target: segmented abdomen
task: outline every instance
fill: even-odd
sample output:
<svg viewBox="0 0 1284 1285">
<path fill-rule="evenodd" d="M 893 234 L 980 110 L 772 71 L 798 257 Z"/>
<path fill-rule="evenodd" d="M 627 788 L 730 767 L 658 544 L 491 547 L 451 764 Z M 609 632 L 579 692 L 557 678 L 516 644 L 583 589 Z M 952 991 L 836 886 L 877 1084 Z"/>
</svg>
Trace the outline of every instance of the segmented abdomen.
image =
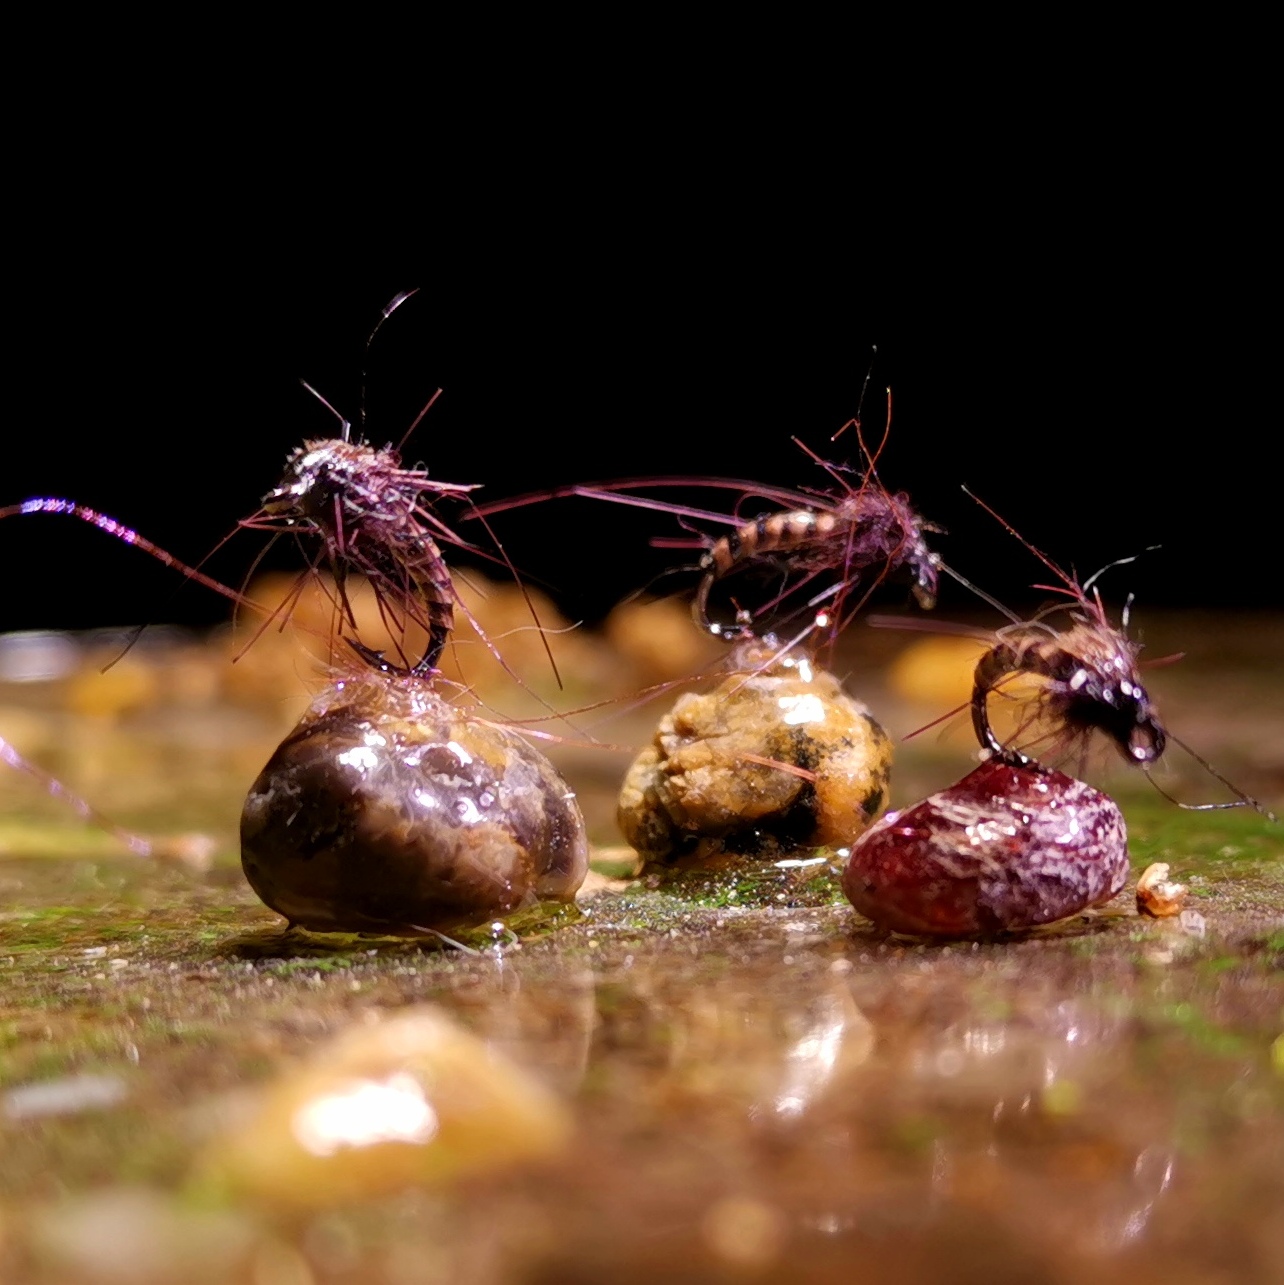
<svg viewBox="0 0 1284 1285">
<path fill-rule="evenodd" d="M 761 515 L 720 538 L 702 558 L 701 566 L 705 574 L 698 588 L 693 608 L 696 622 L 707 630 L 712 628 L 708 613 L 708 598 L 714 583 L 736 567 L 756 556 L 792 550 L 809 543 L 823 541 L 845 525 L 843 519 L 832 513 L 800 509 Z"/>
<path fill-rule="evenodd" d="M 399 539 L 369 547 L 365 556 L 352 558 L 352 565 L 365 573 L 375 586 L 377 594 L 393 605 L 399 618 L 408 617 L 428 629 L 428 641 L 423 655 L 409 668 L 393 664 L 360 646 L 357 650 L 389 672 L 423 677 L 435 672 L 453 628 L 454 589 L 449 570 L 435 542 L 427 536 L 417 536 L 411 540 Z M 379 556 L 370 556 L 376 548 Z"/>
<path fill-rule="evenodd" d="M 434 556 L 425 576 L 419 582 L 424 588 L 423 596 L 429 632 L 429 642 L 424 654 L 411 669 L 416 676 L 422 677 L 436 670 L 438 662 L 453 629 L 453 585 L 444 561 L 434 546 Z"/>
<path fill-rule="evenodd" d="M 793 549 L 807 542 L 826 538 L 840 526 L 840 519 L 832 513 L 794 510 L 762 515 L 718 540 L 701 562 L 707 572 L 706 579 L 715 579 L 724 575 L 740 563 L 755 556 Z"/>
</svg>

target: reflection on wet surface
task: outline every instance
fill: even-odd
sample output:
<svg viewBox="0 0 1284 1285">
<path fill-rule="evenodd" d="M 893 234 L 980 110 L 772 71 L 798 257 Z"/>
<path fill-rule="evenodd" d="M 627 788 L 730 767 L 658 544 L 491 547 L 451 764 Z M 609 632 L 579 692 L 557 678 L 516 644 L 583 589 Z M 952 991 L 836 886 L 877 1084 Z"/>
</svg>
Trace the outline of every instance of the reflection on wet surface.
<svg viewBox="0 0 1284 1285">
<path fill-rule="evenodd" d="M 702 879 L 612 884 L 573 910 L 468 935 L 468 952 L 387 939 L 290 935 L 243 883 L 232 837 L 242 795 L 274 742 L 247 742 L 234 711 L 208 705 L 185 722 L 154 712 L 68 747 L 34 703 L 12 700 L 5 736 L 54 744 L 52 767 L 111 794 L 119 819 L 138 827 L 213 828 L 222 846 L 208 875 L 141 862 L 67 822 L 21 779 L 4 782 L 0 901 L 0 1281 L 483 1282 L 852 1282 L 1268 1282 L 1284 1279 L 1284 885 L 1281 830 L 1245 813 L 1184 814 L 1144 795 L 1123 795 L 1135 873 L 1161 859 L 1190 891 L 1181 916 L 1138 917 L 1130 888 L 1102 909 L 1006 941 L 939 945 L 882 935 L 841 901 L 828 863 L 802 893 L 791 869 L 753 882 L 728 872 Z M 304 1130 L 341 1176 L 301 1205 L 288 1164 L 250 1200 L 211 1174 L 210 1156 L 271 1143 L 259 1112 L 330 1064 L 335 1085 L 305 1099 Z M 1281 732 L 1260 734 L 1274 694 L 1246 704 L 1244 752 L 1224 725 L 1214 746 L 1199 736 L 1216 711 L 1203 683 L 1167 719 L 1270 797 Z M 500 1106 L 467 1115 L 498 1082 L 524 1104 L 503 1138 L 459 1132 L 467 1172 L 444 1174 L 420 1159 L 459 1102 L 467 1120 L 500 1119 Z M 566 751 L 600 842 L 609 842 L 609 788 L 626 761 Z M 896 762 L 898 803 L 959 775 L 958 752 L 934 742 Z M 426 1010 L 445 1047 L 469 1050 L 463 1073 L 388 1035 Z M 545 1140 L 524 1150 L 527 1127 Z"/>
</svg>

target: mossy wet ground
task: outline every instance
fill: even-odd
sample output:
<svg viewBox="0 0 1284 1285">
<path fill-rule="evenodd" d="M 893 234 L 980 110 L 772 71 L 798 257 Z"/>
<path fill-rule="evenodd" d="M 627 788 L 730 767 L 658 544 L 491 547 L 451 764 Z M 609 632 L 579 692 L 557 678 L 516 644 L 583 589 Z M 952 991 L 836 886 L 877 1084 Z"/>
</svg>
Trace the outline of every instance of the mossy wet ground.
<svg viewBox="0 0 1284 1285">
<path fill-rule="evenodd" d="M 936 944 L 880 934 L 837 896 L 833 853 L 799 854 L 814 863 L 615 880 L 578 907 L 540 912 L 462 935 L 462 946 L 288 933 L 242 882 L 226 814 L 209 817 L 223 848 L 207 875 L 140 861 L 66 822 L 17 779 L 3 787 L 19 842 L 0 863 L 0 1281 L 652 1281 L 1267 1282 L 1284 1277 L 1284 830 L 1251 812 L 1188 813 L 1134 789 L 1122 794 L 1135 872 L 1160 859 L 1191 889 L 1185 921 L 1138 918 L 1128 890 L 1104 909 L 1002 941 Z M 435 1191 L 417 1189 L 309 1214 L 228 1200 L 201 1183 L 201 1156 L 270 1079 L 367 1014 L 433 1003 L 550 1086 L 574 1111 L 575 1143 L 561 1159 Z M 22 1094 L 35 1084 L 72 1085 L 66 1110 L 30 1110 Z M 603 852 L 606 873 L 620 875 L 619 854 Z"/>
</svg>

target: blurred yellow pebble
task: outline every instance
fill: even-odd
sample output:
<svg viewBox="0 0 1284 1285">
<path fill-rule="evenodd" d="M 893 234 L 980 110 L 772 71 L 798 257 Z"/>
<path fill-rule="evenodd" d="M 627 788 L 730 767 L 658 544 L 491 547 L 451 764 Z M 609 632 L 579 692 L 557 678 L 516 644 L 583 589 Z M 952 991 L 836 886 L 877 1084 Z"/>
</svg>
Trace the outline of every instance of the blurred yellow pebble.
<svg viewBox="0 0 1284 1285">
<path fill-rule="evenodd" d="M 29 758 L 57 749 L 58 741 L 55 729 L 50 719 L 32 710 L 13 705 L 0 705 L 0 739 L 13 746 L 17 753 Z"/>
<path fill-rule="evenodd" d="M 639 685 L 647 686 L 698 674 L 725 650 L 725 646 L 695 625 L 688 604 L 673 598 L 656 600 L 629 600 L 614 607 L 604 623 L 604 634 L 611 647 L 635 669 Z"/>
<path fill-rule="evenodd" d="M 155 669 L 149 664 L 128 654 L 117 659 L 117 655 L 99 652 L 92 655 L 70 679 L 66 688 L 65 701 L 67 709 L 77 714 L 100 718 L 113 718 L 148 705 L 157 699 L 159 685 Z"/>
<path fill-rule="evenodd" d="M 217 1185 L 279 1207 L 322 1207 L 375 1196 L 420 1184 L 439 1185 L 467 1175 L 504 1171 L 516 1164 L 556 1153 L 570 1138 L 570 1118 L 563 1104 L 526 1073 L 438 1011 L 423 1006 L 381 1022 L 357 1025 L 316 1051 L 307 1063 L 268 1088 L 257 1117 L 214 1144 L 202 1172 Z"/>
<path fill-rule="evenodd" d="M 160 698 L 165 703 L 192 709 L 212 707 L 217 703 L 221 687 L 222 660 L 214 656 L 208 647 L 189 646 L 177 649 L 168 657 L 158 676 L 161 687 Z"/>
<path fill-rule="evenodd" d="M 945 635 L 933 635 L 912 641 L 896 658 L 888 670 L 887 681 L 892 691 L 899 697 L 943 712 L 971 700 L 973 672 L 977 662 L 989 645 L 980 639 Z"/>
<path fill-rule="evenodd" d="M 612 660 L 600 640 L 570 622 L 544 592 L 529 586 L 493 582 L 471 570 L 456 578 L 455 630 L 439 664 L 446 678 L 491 697 L 502 694 L 510 699 L 523 688 L 541 698 L 557 701 L 560 689 L 547 653 L 555 658 L 565 692 L 594 694 L 610 684 Z M 478 625 L 489 640 L 489 647 L 477 632 Z M 502 665 L 491 650 L 492 646 L 503 658 Z"/>
<path fill-rule="evenodd" d="M 897 696 L 922 706 L 938 718 L 956 710 L 961 714 L 971 703 L 975 665 L 991 644 L 980 638 L 943 635 L 935 635 L 915 640 L 898 655 L 888 670 L 888 685 Z M 1037 675 L 1024 674 L 1010 678 L 992 691 L 988 703 L 992 728 L 1002 742 L 1022 732 L 1023 737 L 1030 732 L 1039 711 L 1036 703 L 1047 682 Z M 971 736 L 965 716 L 942 730 L 945 735 Z"/>
</svg>

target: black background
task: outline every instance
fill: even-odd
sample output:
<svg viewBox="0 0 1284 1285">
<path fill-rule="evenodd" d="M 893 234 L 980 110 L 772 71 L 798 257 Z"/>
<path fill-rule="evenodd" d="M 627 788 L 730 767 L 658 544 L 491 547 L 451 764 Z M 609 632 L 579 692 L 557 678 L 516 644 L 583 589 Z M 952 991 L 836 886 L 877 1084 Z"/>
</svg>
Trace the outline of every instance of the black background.
<svg viewBox="0 0 1284 1285">
<path fill-rule="evenodd" d="M 484 483 L 483 500 L 566 483 L 650 474 L 760 478 L 778 485 L 828 484 L 790 440 L 793 433 L 832 459 L 854 459 L 855 441 L 827 439 L 853 412 L 876 344 L 866 429 L 882 429 L 884 387 L 894 390 L 892 433 L 879 472 L 947 532 L 935 543 L 948 562 L 990 592 L 1025 607 L 1046 572 L 959 489 L 966 483 L 1051 556 L 1085 575 L 1107 560 L 1162 546 L 1103 582 L 1112 604 L 1134 590 L 1140 619 L 1150 606 L 1280 607 L 1279 450 L 1275 349 L 1253 305 L 1251 249 L 1205 244 L 1176 265 L 1163 245 L 1030 241 L 1006 251 L 998 241 L 890 249 L 854 234 L 850 244 L 773 241 L 762 226 L 751 235 L 609 236 L 442 241 L 432 253 L 360 269 L 296 253 L 204 257 L 198 244 L 171 256 L 135 237 L 110 256 L 102 244 L 40 260 L 11 301 L 9 462 L 0 479 L 0 505 L 39 495 L 67 496 L 108 512 L 189 561 L 200 558 L 257 506 L 301 440 L 334 435 L 335 421 L 298 384 L 304 377 L 353 420 L 360 413 L 362 365 L 369 365 L 365 434 L 378 445 L 399 438 L 437 386 L 445 392 L 406 446 L 405 457 L 443 480 Z M 225 619 L 228 605 L 103 534 L 63 516 L 0 522 L 5 583 L 0 629 Z M 673 517 L 573 499 L 506 514 L 497 526 L 511 558 L 577 619 L 592 619 L 685 554 L 648 548 L 648 536 L 678 534 Z M 210 564 L 214 575 L 239 586 L 264 537 L 242 532 Z M 364 339 L 391 296 L 414 285 L 421 290 L 386 323 L 367 356 Z M 976 608 L 963 591 L 945 590 L 940 613 Z M 734 494 L 690 492 L 688 501 L 728 508 Z"/>
</svg>

